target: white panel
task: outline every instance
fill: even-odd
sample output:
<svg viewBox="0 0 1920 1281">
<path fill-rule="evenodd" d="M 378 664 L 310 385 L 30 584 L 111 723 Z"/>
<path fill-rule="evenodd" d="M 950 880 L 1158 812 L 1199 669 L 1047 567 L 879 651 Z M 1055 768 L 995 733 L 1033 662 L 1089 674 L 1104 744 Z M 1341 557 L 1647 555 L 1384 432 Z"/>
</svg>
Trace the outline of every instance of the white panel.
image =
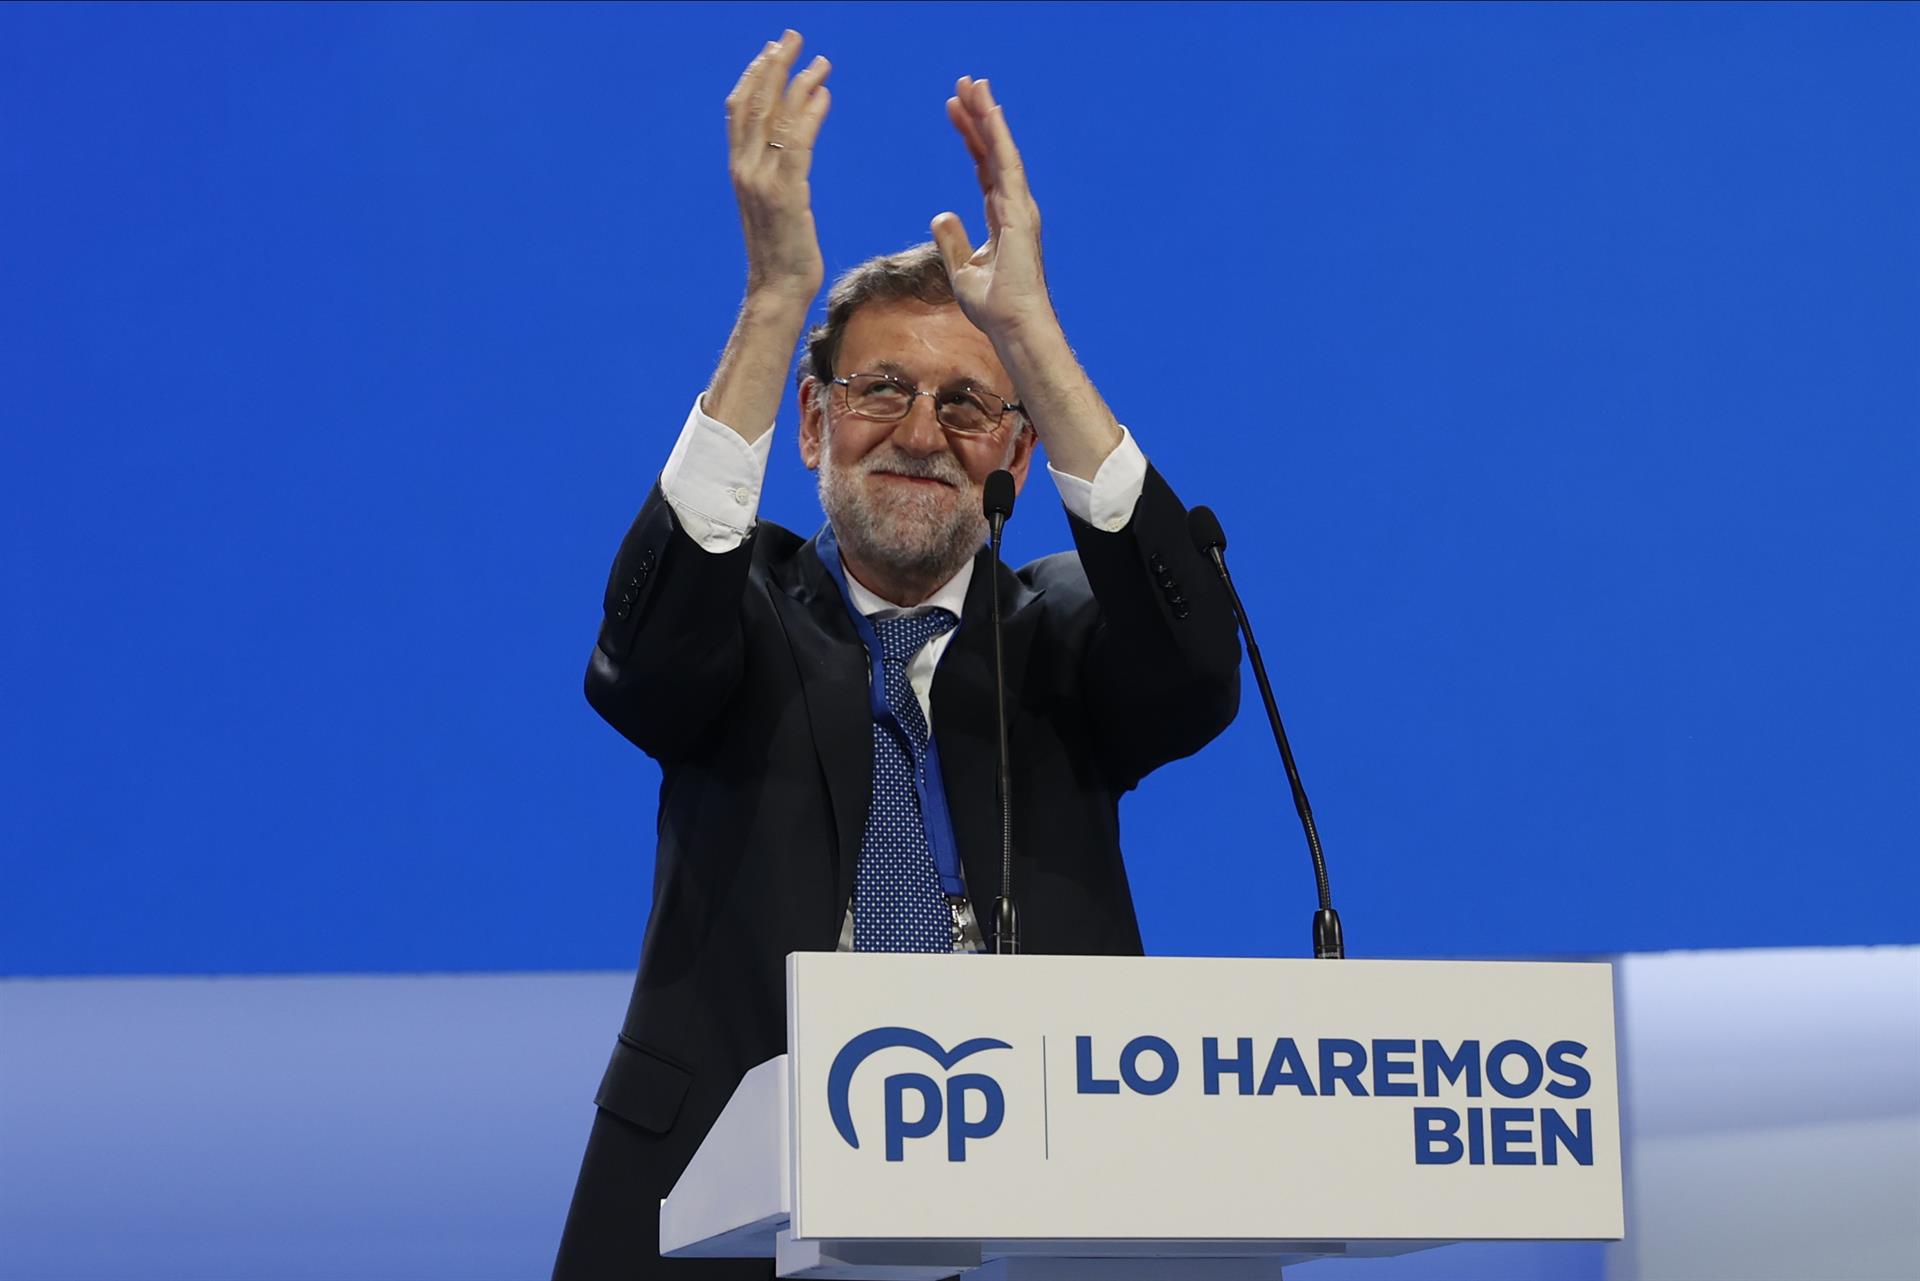
<svg viewBox="0 0 1920 1281">
<path fill-rule="evenodd" d="M 745 1075 L 660 1209 L 660 1250 L 663 1255 L 694 1257 L 771 1256 L 774 1251 L 776 1232 L 786 1226 L 791 1212 L 789 1147 L 788 1060 L 781 1056 L 756 1066 Z"/>
<path fill-rule="evenodd" d="M 1132 958 L 804 955 L 790 959 L 797 1171 L 794 1236 L 805 1238 L 1045 1238 L 1215 1240 L 1459 1239 L 1600 1239 L 1621 1235 L 1622 1205 L 1610 966 L 1571 964 Z M 1216 1036 L 1229 1053 L 1250 1037 L 1256 1089 L 1277 1039 L 1293 1038 L 1320 1086 L 1317 1047 L 1324 1038 L 1461 1042 L 1582 1043 L 1592 1089 L 1572 1100 L 1543 1092 L 1551 1074 L 1527 1097 L 1467 1096 L 1463 1086 L 1442 1082 L 1435 1097 L 1304 1096 L 1295 1088 L 1243 1095 L 1232 1075 L 1206 1094 L 1201 1045 Z M 1416 1163 L 1415 1108 L 1552 1108 L 1570 1121 L 1585 1108 L 1592 1129 L 1591 1165 L 1561 1155 L 1557 1164 Z M 1005 1099 L 1004 1123 L 951 1159 L 949 1115 L 922 1138 L 907 1137 L 927 1088 L 945 1105 L 954 1081 L 969 1071 L 988 1075 Z M 853 1072 L 847 1094 L 852 1145 L 832 1119 L 830 1068 L 855 1037 L 891 1025 L 922 1033 L 947 1052 L 976 1037 L 1006 1042 L 946 1067 L 911 1045 L 878 1049 Z M 1114 1080 L 1122 1047 L 1142 1034 L 1164 1038 L 1179 1064 L 1164 1093 L 1081 1091 L 1075 1041 L 1090 1037 L 1092 1077 Z M 903 1133 L 890 1155 L 884 1119 L 891 1087 Z M 1146 1079 L 1163 1070 L 1150 1052 L 1137 1064 Z"/>
<path fill-rule="evenodd" d="M 1802 1281 L 1806 1278 L 1846 1278 L 1850 1281 L 1909 1281 L 1920 1276 L 1920 1117 L 1664 1136 L 1643 1140 L 1635 1152 L 1635 1232 L 1630 1241 L 1642 1281 L 1689 1281 L 1703 1277 L 1738 1277 L 1746 1281 Z"/>
<path fill-rule="evenodd" d="M 631 988 L 632 974 L 581 974 L 0 980 L 0 1281 L 446 1281 L 548 1275 L 594 1113 L 592 1101 Z"/>
<path fill-rule="evenodd" d="M 1620 1281 L 1689 1281 L 1703 1277 L 1911 1281 L 1920 1266 L 1920 947 L 1678 953 L 1628 956 L 1620 961 L 1630 1156 L 1630 1232 L 1614 1251 L 1608 1274 Z"/>
</svg>

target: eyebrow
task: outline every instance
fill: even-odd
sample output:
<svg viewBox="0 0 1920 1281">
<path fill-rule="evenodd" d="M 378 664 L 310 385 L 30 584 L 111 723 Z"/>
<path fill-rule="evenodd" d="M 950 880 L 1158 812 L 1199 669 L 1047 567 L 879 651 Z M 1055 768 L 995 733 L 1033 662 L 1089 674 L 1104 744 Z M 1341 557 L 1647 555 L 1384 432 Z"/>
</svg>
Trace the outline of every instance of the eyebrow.
<svg viewBox="0 0 1920 1281">
<path fill-rule="evenodd" d="M 964 371 L 940 384 L 935 390 L 946 391 L 965 386 L 984 391 L 993 391 L 992 381 Z M 865 372 L 880 373 L 899 378 L 903 381 L 918 385 L 918 376 L 895 360 L 881 360 L 871 364 Z"/>
</svg>

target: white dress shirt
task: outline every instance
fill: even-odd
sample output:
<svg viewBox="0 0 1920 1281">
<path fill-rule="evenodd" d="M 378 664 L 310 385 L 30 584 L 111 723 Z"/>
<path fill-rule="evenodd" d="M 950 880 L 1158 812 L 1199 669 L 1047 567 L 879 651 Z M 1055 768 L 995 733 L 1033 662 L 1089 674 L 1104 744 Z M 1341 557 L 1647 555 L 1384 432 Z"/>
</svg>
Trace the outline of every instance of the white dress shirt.
<svg viewBox="0 0 1920 1281">
<path fill-rule="evenodd" d="M 718 554 L 736 549 L 755 524 L 774 432 L 768 429 L 751 444 L 730 427 L 707 415 L 698 396 L 660 476 L 661 490 L 683 530 L 704 550 Z M 1100 530 L 1114 533 L 1126 526 L 1144 487 L 1147 460 L 1124 425 L 1121 439 L 1089 481 L 1048 467 L 1066 510 Z M 975 564 L 971 558 L 928 599 L 914 606 L 901 606 L 872 593 L 849 571 L 844 575 L 853 607 L 871 619 L 910 616 L 941 607 L 960 618 Z M 907 675 L 931 733 L 933 721 L 930 695 L 934 672 L 954 632 L 950 629 L 928 642 L 908 663 Z M 981 936 L 970 903 L 955 905 L 956 951 L 981 951 Z M 852 950 L 852 908 L 848 905 L 839 950 Z"/>
</svg>

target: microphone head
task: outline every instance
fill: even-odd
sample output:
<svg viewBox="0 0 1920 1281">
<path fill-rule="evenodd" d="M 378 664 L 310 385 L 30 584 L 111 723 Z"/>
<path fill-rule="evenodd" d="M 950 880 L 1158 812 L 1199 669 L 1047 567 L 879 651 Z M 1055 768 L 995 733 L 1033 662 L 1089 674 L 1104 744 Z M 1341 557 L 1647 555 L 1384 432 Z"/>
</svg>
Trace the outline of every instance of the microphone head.
<svg viewBox="0 0 1920 1281">
<path fill-rule="evenodd" d="M 1223 551 L 1227 544 L 1226 536 L 1217 518 L 1209 507 L 1197 506 L 1188 512 L 1188 524 L 1190 536 L 1197 549 L 1204 553 L 1216 550 Z"/>
<path fill-rule="evenodd" d="M 1015 488 L 1013 478 L 1007 470 L 1001 469 L 994 472 L 987 478 L 983 487 L 983 514 L 990 520 L 996 516 L 1004 520 L 1010 516 L 1014 506 Z"/>
</svg>

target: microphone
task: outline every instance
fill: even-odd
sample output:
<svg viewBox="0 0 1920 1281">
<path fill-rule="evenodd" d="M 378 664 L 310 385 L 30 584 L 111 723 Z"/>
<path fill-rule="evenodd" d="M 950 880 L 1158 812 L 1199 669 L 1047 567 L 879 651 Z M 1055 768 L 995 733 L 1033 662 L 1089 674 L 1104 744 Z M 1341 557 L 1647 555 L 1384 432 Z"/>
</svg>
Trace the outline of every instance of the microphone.
<svg viewBox="0 0 1920 1281">
<path fill-rule="evenodd" d="M 1312 927 L 1314 954 L 1318 959 L 1344 959 L 1344 942 L 1340 918 L 1332 906 L 1328 878 L 1320 839 L 1247 613 L 1230 577 L 1223 555 L 1227 537 L 1212 510 L 1202 505 L 1191 510 L 1188 516 L 1189 533 L 1197 549 L 1210 559 L 1228 593 L 1240 629 L 1246 640 L 1247 651 L 1286 773 L 1298 817 L 1306 837 L 1314 869 L 1319 903 Z"/>
<path fill-rule="evenodd" d="M 995 704 L 998 741 L 999 795 L 1001 814 L 1002 890 L 995 906 L 994 950 L 998 954 L 1016 954 L 1020 951 L 1017 915 L 1011 892 L 1012 836 L 1011 781 L 1006 712 L 1006 692 L 999 571 L 1001 567 L 1000 552 L 1004 524 L 1012 513 L 1016 489 L 1011 474 L 1004 469 L 993 472 L 983 486 L 983 512 L 990 525 L 990 542 L 993 554 L 991 600 L 996 695 Z"/>
<path fill-rule="evenodd" d="M 983 487 L 983 512 L 992 524 L 992 535 L 997 545 L 1003 523 L 1012 513 L 1015 497 L 1015 486 L 1010 472 L 1003 469 L 994 472 L 987 478 Z"/>
</svg>

